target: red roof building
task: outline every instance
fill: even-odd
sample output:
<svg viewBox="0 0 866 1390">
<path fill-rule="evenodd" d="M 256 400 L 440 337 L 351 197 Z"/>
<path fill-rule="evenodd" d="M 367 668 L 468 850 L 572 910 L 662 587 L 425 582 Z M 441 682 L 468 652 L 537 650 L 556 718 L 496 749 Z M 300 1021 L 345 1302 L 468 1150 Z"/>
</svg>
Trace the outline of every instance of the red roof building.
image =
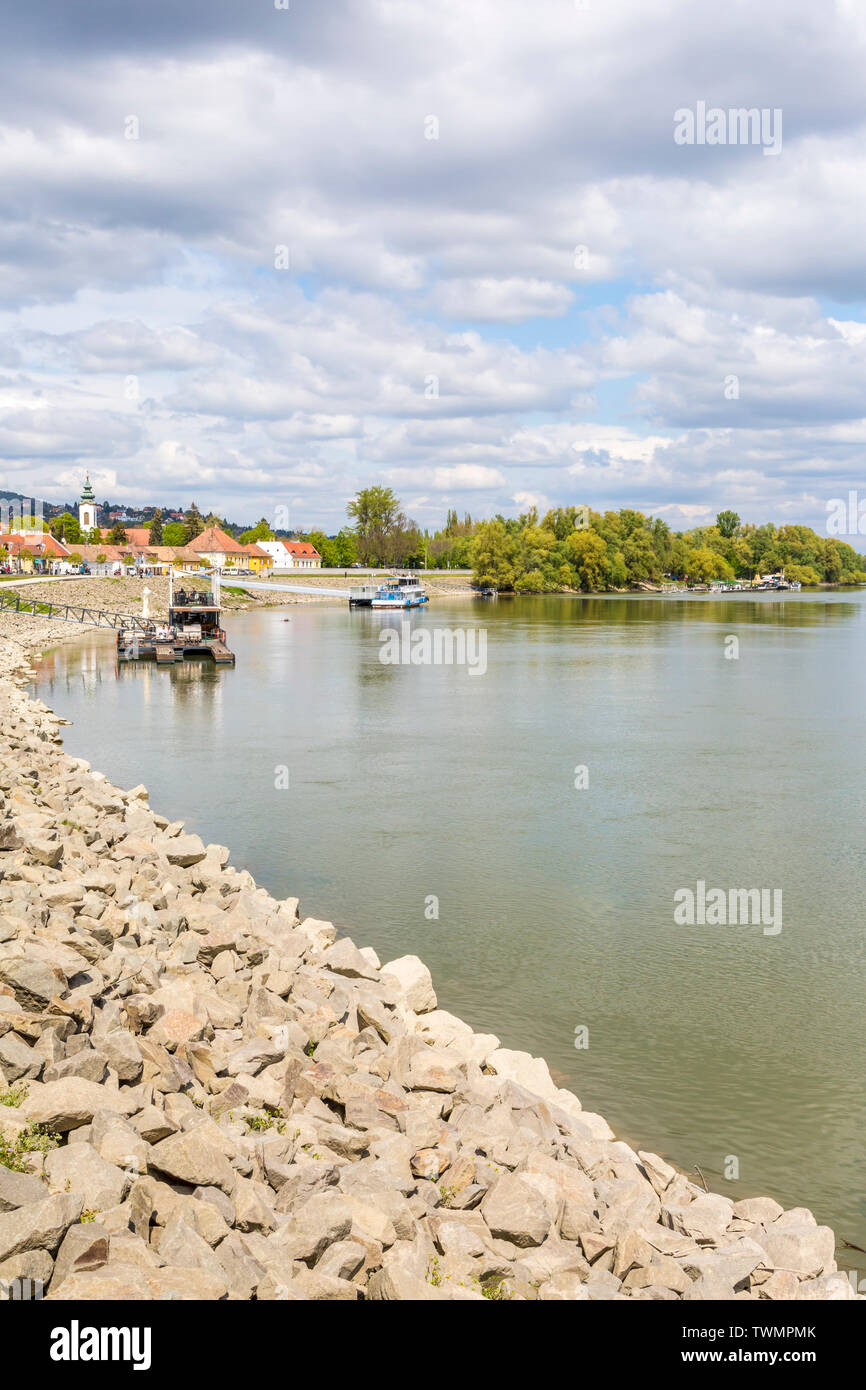
<svg viewBox="0 0 866 1390">
<path fill-rule="evenodd" d="M 0 546 L 5 547 L 8 553 L 8 558 L 16 567 L 41 569 L 48 568 L 52 561 L 68 559 L 71 552 L 67 546 L 49 533 L 26 535 L 15 532 L 0 535 Z"/>
</svg>

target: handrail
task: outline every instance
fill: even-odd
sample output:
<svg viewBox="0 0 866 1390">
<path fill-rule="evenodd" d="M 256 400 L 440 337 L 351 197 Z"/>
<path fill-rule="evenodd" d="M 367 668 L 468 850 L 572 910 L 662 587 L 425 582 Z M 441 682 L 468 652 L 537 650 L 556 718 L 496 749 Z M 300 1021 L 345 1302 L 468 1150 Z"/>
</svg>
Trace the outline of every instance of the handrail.
<svg viewBox="0 0 866 1390">
<path fill-rule="evenodd" d="M 0 611 L 21 613 L 50 618 L 61 621 L 80 623 L 98 627 L 107 627 L 116 630 L 135 630 L 146 632 L 153 625 L 151 620 L 136 615 L 119 613 L 86 607 L 53 604 L 42 600 L 24 598 L 18 593 L 0 593 Z"/>
</svg>

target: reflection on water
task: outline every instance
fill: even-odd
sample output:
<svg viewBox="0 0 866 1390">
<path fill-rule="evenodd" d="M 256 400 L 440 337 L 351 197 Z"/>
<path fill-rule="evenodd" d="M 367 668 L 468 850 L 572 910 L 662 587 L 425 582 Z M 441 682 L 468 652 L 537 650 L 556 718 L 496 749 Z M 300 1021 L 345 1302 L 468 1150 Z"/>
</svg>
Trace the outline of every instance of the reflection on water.
<svg viewBox="0 0 866 1390">
<path fill-rule="evenodd" d="M 39 695 L 75 722 L 66 745 L 125 786 L 145 781 L 155 808 L 232 848 L 233 859 L 279 896 L 297 892 L 307 913 L 332 919 L 386 958 L 413 951 L 430 963 L 442 1005 L 511 1045 L 546 1056 L 556 1074 L 623 1134 L 687 1167 L 699 1164 L 718 1189 L 734 1195 L 769 1191 L 788 1204 L 807 1204 L 851 1241 L 866 1246 L 862 1140 L 866 1119 L 862 1006 L 866 967 L 861 905 L 864 725 L 864 597 L 851 590 L 819 596 L 546 598 L 439 604 L 410 616 L 413 627 L 473 624 L 487 629 L 487 673 L 472 679 L 465 668 L 383 665 L 379 633 L 407 615 L 306 607 L 232 615 L 228 638 L 239 659 L 233 671 L 198 662 L 161 670 L 147 663 L 116 666 L 112 638 L 97 634 L 47 655 L 39 676 Z M 682 927 L 673 922 L 673 893 L 700 880 L 710 887 L 781 889 L 785 922 L 779 936 L 763 936 L 760 926 Z M 575 1027 L 589 1028 L 589 1049 L 574 1050 Z M 739 660 L 725 659 L 726 636 L 739 637 Z M 739 1181 L 723 1176 L 728 1155 L 739 1160 Z M 278 766 L 290 768 L 289 790 L 274 785 Z M 430 894 L 439 898 L 439 919 L 424 917 Z M 589 787 L 575 789 L 577 765 L 588 768 Z"/>
</svg>

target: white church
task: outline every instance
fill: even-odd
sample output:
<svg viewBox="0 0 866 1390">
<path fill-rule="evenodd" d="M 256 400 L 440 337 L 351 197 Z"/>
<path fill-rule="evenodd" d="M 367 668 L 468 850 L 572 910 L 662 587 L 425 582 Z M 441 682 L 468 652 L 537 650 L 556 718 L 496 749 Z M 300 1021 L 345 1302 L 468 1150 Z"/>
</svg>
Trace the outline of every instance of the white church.
<svg viewBox="0 0 866 1390">
<path fill-rule="evenodd" d="M 86 533 L 97 526 L 97 506 L 88 473 L 87 475 L 78 507 L 79 521 L 82 532 Z"/>
</svg>

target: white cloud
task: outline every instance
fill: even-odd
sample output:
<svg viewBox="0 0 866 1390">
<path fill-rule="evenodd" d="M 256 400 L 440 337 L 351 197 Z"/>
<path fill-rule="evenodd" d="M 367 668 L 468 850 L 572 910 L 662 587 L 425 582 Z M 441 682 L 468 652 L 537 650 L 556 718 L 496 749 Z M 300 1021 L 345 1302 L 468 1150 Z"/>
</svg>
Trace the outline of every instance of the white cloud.
<svg viewBox="0 0 866 1390">
<path fill-rule="evenodd" d="M 506 279 L 471 279 L 444 281 L 437 294 L 438 305 L 443 313 L 453 318 L 493 322 L 519 322 L 532 317 L 557 317 L 566 313 L 574 301 L 575 295 L 566 286 L 547 280 L 514 277 Z"/>
<path fill-rule="evenodd" d="M 727 504 L 759 521 L 769 515 L 812 518 L 826 486 L 862 485 L 866 270 L 866 97 L 862 82 L 866 27 L 854 0 L 823 8 L 801 0 L 765 0 L 759 25 L 748 0 L 734 0 L 707 17 L 688 0 L 528 7 L 520 0 L 402 0 L 330 0 L 327 8 L 301 0 L 287 13 L 215 0 L 111 7 L 46 0 L 11 11 L 4 35 L 5 79 L 0 101 L 0 353 L 0 446 L 5 480 L 23 472 L 63 493 L 86 466 L 123 500 L 189 500 L 250 517 L 288 489 L 302 495 L 309 522 L 336 528 L 352 490 L 384 473 L 405 478 L 422 518 L 438 523 L 449 492 L 477 492 L 482 506 L 507 510 L 530 498 L 667 508 L 672 516 Z M 673 110 L 696 101 L 784 108 L 785 148 L 773 161 L 751 148 L 676 147 Z M 138 115 L 140 139 L 124 139 L 126 113 Z M 425 139 L 425 117 L 436 114 L 439 139 Z M 286 245 L 291 268 L 276 269 L 275 248 Z M 123 393 L 129 374 L 141 385 L 137 401 Z"/>
<path fill-rule="evenodd" d="M 385 477 L 399 486 L 427 486 L 438 492 L 460 492 L 498 489 L 504 486 L 505 480 L 500 470 L 478 465 L 463 464 L 454 466 L 420 470 L 398 469 L 387 470 Z"/>
</svg>

